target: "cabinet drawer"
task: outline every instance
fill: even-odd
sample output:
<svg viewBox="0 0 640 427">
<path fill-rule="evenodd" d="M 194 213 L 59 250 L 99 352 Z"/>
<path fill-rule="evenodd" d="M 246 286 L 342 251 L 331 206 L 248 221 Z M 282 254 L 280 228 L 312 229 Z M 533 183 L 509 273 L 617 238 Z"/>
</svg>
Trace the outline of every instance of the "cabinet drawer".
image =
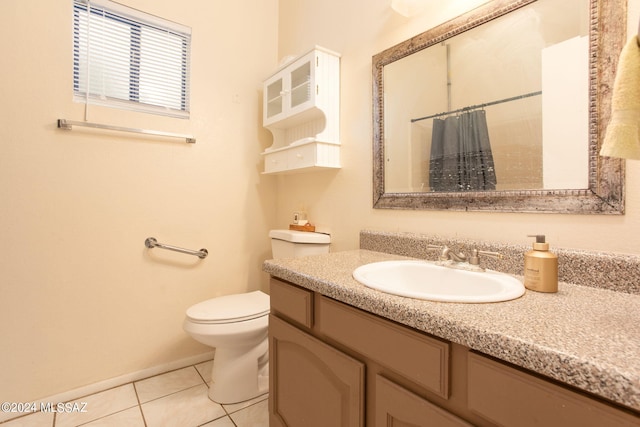
<svg viewBox="0 0 640 427">
<path fill-rule="evenodd" d="M 311 167 L 316 165 L 316 144 L 308 144 L 288 150 L 288 158 L 287 156 L 288 169 L 298 169 L 307 167 Z"/>
<path fill-rule="evenodd" d="M 442 427 L 472 427 L 472 425 L 445 410 L 440 408 L 419 396 L 394 383 L 380 375 L 376 375 L 375 408 L 375 427 L 388 427 L 409 425 L 419 427 L 437 426 Z"/>
<path fill-rule="evenodd" d="M 287 151 L 280 151 L 272 153 L 268 154 L 265 154 L 265 173 L 282 171 L 287 169 Z"/>
<path fill-rule="evenodd" d="M 523 427 L 532 426 L 572 426 L 591 427 L 614 426 L 640 426 L 640 418 L 581 394 L 541 379 L 535 376 L 477 354 L 469 353 L 468 362 L 468 408 L 498 425 Z"/>
<path fill-rule="evenodd" d="M 392 370 L 445 399 L 449 397 L 449 362 L 450 344 L 381 318 L 322 296 L 318 300 L 315 322 L 318 331 Z"/>
<path fill-rule="evenodd" d="M 271 278 L 270 285 L 270 298 L 271 310 L 280 314 L 292 321 L 308 328 L 313 327 L 313 292 L 296 286 L 285 283 L 275 278 Z"/>
</svg>

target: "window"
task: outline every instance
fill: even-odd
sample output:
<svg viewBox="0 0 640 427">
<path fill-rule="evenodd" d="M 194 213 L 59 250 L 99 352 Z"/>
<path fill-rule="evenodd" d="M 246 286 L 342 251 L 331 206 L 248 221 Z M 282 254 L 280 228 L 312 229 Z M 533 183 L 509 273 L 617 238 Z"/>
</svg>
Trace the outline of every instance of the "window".
<svg viewBox="0 0 640 427">
<path fill-rule="evenodd" d="M 74 0 L 73 14 L 74 32 L 73 63 L 74 100 L 82 102 L 185 118 L 189 117 L 189 75 L 191 30 L 187 27 L 126 7 L 112 1 Z"/>
</svg>

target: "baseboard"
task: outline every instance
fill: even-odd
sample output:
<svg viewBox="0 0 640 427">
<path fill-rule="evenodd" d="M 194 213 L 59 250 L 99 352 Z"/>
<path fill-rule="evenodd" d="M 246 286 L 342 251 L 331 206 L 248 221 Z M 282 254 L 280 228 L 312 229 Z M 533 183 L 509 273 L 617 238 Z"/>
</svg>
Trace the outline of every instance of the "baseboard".
<svg viewBox="0 0 640 427">
<path fill-rule="evenodd" d="M 91 384 L 34 401 L 36 408 L 40 408 L 41 403 L 45 404 L 49 403 L 56 404 L 62 402 L 68 402 L 99 392 L 167 372 L 207 361 L 213 359 L 215 351 L 209 352 L 159 365 L 148 368 Z M 0 423 L 26 414 L 6 412 L 0 412 Z"/>
</svg>

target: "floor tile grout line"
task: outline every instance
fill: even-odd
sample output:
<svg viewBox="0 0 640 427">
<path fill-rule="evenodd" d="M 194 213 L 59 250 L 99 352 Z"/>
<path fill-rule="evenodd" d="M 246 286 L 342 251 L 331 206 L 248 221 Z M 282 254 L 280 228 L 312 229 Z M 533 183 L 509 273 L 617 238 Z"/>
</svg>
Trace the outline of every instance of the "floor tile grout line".
<svg viewBox="0 0 640 427">
<path fill-rule="evenodd" d="M 141 415 L 143 422 L 144 426 L 147 427 L 148 427 L 147 422 L 145 417 L 144 412 L 142 409 L 142 405 L 140 403 L 138 406 L 138 409 Z"/>
<path fill-rule="evenodd" d="M 158 377 L 168 373 L 175 372 L 179 370 L 190 368 L 194 368 L 199 377 L 203 379 L 195 365 L 190 365 L 177 369 L 158 374 L 138 380 L 132 382 L 136 395 L 138 401 L 140 406 L 174 394 L 182 392 L 201 385 L 203 384 L 199 384 L 193 385 L 183 389 L 174 391 L 170 393 L 154 398 L 144 402 L 141 401 L 138 395 L 138 391 L 135 385 L 136 383 L 148 380 L 148 379 Z M 203 380 L 204 385 L 209 388 L 208 384 Z M 206 361 L 201 363 L 206 363 Z"/>
<path fill-rule="evenodd" d="M 194 388 L 202 386 L 202 384 L 196 384 L 183 389 L 172 392 L 155 398 L 141 403 L 140 404 L 141 407 L 146 404 L 157 401 L 158 400 L 181 393 Z M 213 402 L 216 403 L 218 402 Z"/>
<path fill-rule="evenodd" d="M 141 415 L 143 421 L 144 427 L 147 427 L 147 424 L 143 409 L 142 408 L 142 403 L 141 403 L 137 388 L 136 389 L 135 382 L 133 382 L 134 394 L 135 392 L 137 403 L 138 401 L 138 409 Z"/>
<path fill-rule="evenodd" d="M 97 418 L 78 424 L 73 425 L 72 427 L 80 427 L 97 421 L 113 415 L 133 409 L 137 407 L 139 407 L 139 405 L 135 405 L 130 407 L 122 409 L 112 413 L 107 414 Z M 55 421 L 54 423 L 54 427 L 55 427 Z M 146 423 L 145 422 L 145 427 L 146 427 Z"/>
<path fill-rule="evenodd" d="M 196 366 L 197 365 L 192 365 L 195 369 L 198 374 L 205 384 L 205 386 L 206 384 L 208 389 L 209 387 L 209 386 L 206 379 L 204 377 L 200 371 Z M 202 362 L 202 363 L 206 363 L 211 361 L 204 361 L 206 362 Z M 201 364 L 200 362 L 199 364 Z"/>
<path fill-rule="evenodd" d="M 174 369 L 164 372 L 153 375 L 133 381 L 129 382 L 133 384 L 140 382 L 142 382 L 148 380 L 152 378 L 159 377 L 164 375 L 182 370 L 189 368 L 194 368 L 199 377 L 206 383 L 202 376 L 196 367 L 196 364 L 192 365 L 190 365 L 184 366 L 180 368 Z M 203 362 L 197 364 L 197 366 L 198 364 L 210 362 L 209 361 L 205 361 Z"/>
<path fill-rule="evenodd" d="M 226 411 L 229 416 L 234 413 L 236 413 L 256 405 L 262 402 L 267 399 L 268 399 L 268 396 L 263 399 L 257 400 L 250 404 L 246 406 L 244 406 L 236 410 L 231 412 L 227 411 L 227 408 L 223 405 L 222 405 L 224 410 Z M 257 397 L 262 397 L 268 394 L 266 393 L 263 395 Z M 253 399 L 257 399 L 259 398 L 255 398 Z"/>
</svg>

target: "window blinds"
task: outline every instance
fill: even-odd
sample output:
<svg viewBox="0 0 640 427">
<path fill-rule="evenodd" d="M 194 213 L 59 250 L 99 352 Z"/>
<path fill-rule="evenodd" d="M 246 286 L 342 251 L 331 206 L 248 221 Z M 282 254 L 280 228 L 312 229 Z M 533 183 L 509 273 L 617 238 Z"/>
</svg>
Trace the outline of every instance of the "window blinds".
<svg viewBox="0 0 640 427">
<path fill-rule="evenodd" d="M 189 117 L 189 75 L 191 30 L 187 27 L 108 1 L 74 0 L 73 18 L 74 22 L 74 64 L 73 75 L 75 100 L 95 104 L 180 117 Z"/>
</svg>

